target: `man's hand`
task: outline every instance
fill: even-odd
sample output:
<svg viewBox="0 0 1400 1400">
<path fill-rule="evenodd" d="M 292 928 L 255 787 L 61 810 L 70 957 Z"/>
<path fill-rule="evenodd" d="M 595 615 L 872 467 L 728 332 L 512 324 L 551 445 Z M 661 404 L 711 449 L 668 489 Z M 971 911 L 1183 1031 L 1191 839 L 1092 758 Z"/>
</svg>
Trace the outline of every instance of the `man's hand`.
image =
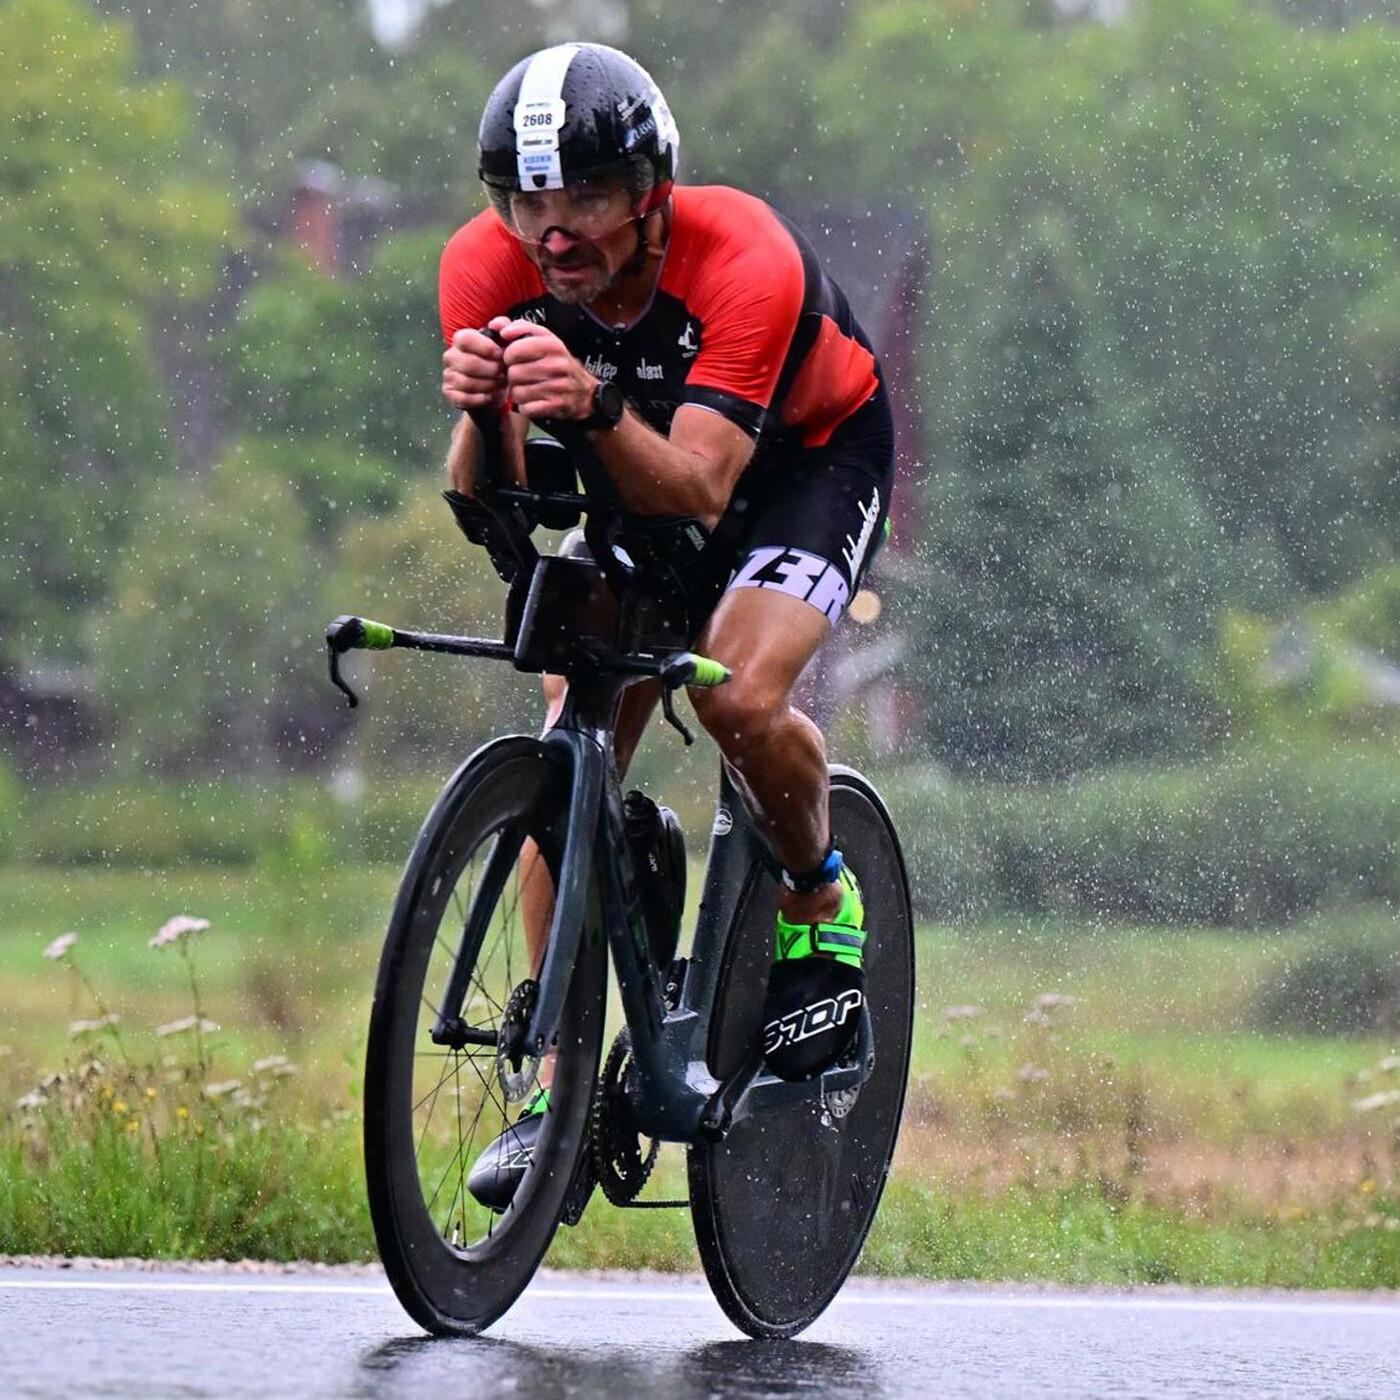
<svg viewBox="0 0 1400 1400">
<path fill-rule="evenodd" d="M 456 331 L 443 357 L 442 393 L 448 402 L 458 409 L 494 408 L 502 410 L 508 398 L 507 378 L 503 347 L 479 330 L 461 329 Z M 512 324 L 506 317 L 496 317 L 490 323 L 490 329 L 499 333 Z"/>
<path fill-rule="evenodd" d="M 571 353 L 553 331 L 529 321 L 520 320 L 503 324 L 499 329 L 505 342 L 504 362 L 509 394 L 518 410 L 532 419 L 585 419 L 591 414 L 594 391 L 598 382 Z"/>
</svg>

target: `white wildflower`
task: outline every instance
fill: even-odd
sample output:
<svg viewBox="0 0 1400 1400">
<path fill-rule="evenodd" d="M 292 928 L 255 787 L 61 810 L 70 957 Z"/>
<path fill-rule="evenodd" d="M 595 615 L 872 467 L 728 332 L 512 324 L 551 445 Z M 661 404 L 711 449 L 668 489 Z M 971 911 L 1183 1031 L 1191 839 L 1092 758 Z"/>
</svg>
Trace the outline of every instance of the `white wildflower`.
<svg viewBox="0 0 1400 1400">
<path fill-rule="evenodd" d="M 1356 1111 L 1363 1113 L 1371 1112 L 1383 1108 L 1400 1104 L 1400 1090 L 1393 1090 L 1371 1095 L 1356 1101 L 1353 1105 Z"/>
<path fill-rule="evenodd" d="M 120 1021 L 120 1016 L 115 1013 L 109 1013 L 99 1018 L 73 1021 L 68 1028 L 68 1036 L 75 1039 L 102 1032 L 117 1025 Z"/>
<path fill-rule="evenodd" d="M 206 930 L 210 925 L 208 920 L 185 915 L 177 915 L 168 920 L 149 941 L 149 947 L 158 948 L 177 943 L 193 934 Z"/>
<path fill-rule="evenodd" d="M 52 941 L 44 951 L 43 956 L 51 960 L 63 960 L 78 940 L 77 932 L 67 932 Z"/>
<path fill-rule="evenodd" d="M 251 1067 L 251 1072 L 255 1075 L 268 1075 L 274 1077 L 284 1077 L 293 1076 L 298 1073 L 297 1067 L 288 1061 L 284 1055 L 273 1055 L 255 1061 Z"/>
<path fill-rule="evenodd" d="M 191 1032 L 198 1029 L 203 1035 L 219 1031 L 220 1025 L 207 1018 L 201 1018 L 194 1015 L 190 1015 L 156 1027 L 155 1033 L 159 1038 Z"/>
</svg>

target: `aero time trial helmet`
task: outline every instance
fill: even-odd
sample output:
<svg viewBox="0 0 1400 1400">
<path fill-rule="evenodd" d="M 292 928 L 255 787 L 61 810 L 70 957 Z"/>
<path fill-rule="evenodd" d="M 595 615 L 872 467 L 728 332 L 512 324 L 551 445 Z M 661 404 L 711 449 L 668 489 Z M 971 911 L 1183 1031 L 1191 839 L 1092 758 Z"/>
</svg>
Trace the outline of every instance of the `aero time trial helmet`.
<svg viewBox="0 0 1400 1400">
<path fill-rule="evenodd" d="M 619 178 L 638 200 L 638 214 L 645 215 L 662 206 L 671 191 L 676 173 L 678 134 L 666 100 L 645 69 L 619 50 L 595 43 L 568 43 L 545 49 L 521 61 L 498 83 L 485 108 L 479 131 L 479 175 L 503 215 L 515 191 L 560 189 L 580 181 Z"/>
</svg>

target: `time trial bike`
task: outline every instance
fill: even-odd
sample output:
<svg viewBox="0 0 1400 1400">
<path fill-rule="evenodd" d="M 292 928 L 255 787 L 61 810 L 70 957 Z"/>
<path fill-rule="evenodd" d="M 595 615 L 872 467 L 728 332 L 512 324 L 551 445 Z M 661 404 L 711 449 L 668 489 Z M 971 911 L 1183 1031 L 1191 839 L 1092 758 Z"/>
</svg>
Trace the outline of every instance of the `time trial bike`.
<svg viewBox="0 0 1400 1400">
<path fill-rule="evenodd" d="M 614 730 L 624 690 L 641 680 L 659 681 L 665 717 L 691 740 L 673 705 L 678 688 L 724 684 L 725 668 L 689 650 L 684 583 L 707 533 L 692 519 L 640 517 L 623 512 L 586 440 L 528 442 L 526 484 L 504 482 L 497 425 L 483 419 L 483 479 L 474 497 L 445 493 L 464 533 L 487 550 L 507 588 L 501 641 L 403 630 L 355 616 L 338 617 L 326 631 L 332 680 L 356 703 L 340 662 L 351 649 L 410 648 L 499 661 L 568 680 L 562 715 L 543 737 L 516 734 L 484 744 L 455 771 L 421 826 L 389 921 L 370 1016 L 364 1087 L 364 1151 L 371 1219 L 386 1274 L 407 1313 L 433 1334 L 476 1334 L 501 1316 L 529 1284 L 560 1224 L 575 1225 L 598 1190 L 617 1206 L 689 1205 L 703 1269 L 724 1312 L 751 1337 L 794 1336 L 825 1310 L 856 1262 L 887 1181 L 905 1094 L 913 1012 L 912 919 L 906 869 L 894 825 L 874 786 L 848 767 L 830 769 L 832 835 L 863 889 L 868 926 L 866 1004 L 850 1051 L 811 1082 L 789 1083 L 765 1071 L 762 1012 L 778 896 L 777 862 L 722 766 L 693 938 L 684 957 L 676 954 L 686 864 L 676 821 L 637 792 L 624 796 L 614 757 Z M 541 1101 L 546 1105 L 508 1205 L 483 1206 L 467 1185 L 475 1161 Z M 663 1140 L 685 1144 L 687 1200 L 661 1203 L 639 1199 Z M 582 548 L 541 555 L 531 535 L 538 526 L 569 530 L 586 517 Z M 603 1060 L 609 953 L 624 1023 Z"/>
</svg>

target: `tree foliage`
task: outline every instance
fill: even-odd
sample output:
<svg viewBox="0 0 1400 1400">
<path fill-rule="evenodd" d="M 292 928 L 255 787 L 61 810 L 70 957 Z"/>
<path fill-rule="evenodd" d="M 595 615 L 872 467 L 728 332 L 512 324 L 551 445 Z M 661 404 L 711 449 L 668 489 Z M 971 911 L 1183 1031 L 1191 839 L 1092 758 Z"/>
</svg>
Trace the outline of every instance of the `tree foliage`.
<svg viewBox="0 0 1400 1400">
<path fill-rule="evenodd" d="M 200 481 L 166 481 L 148 497 L 118 573 L 114 603 L 98 630 L 99 681 L 117 716 L 116 755 L 121 766 L 169 773 L 194 760 L 240 774 L 268 768 L 309 691 L 320 684 L 323 652 L 318 635 L 326 607 L 317 557 L 310 546 L 306 521 L 278 452 L 254 437 L 232 447 Z"/>
<path fill-rule="evenodd" d="M 871 199 L 891 190 L 928 208 L 935 256 L 927 334 L 927 454 L 938 563 L 951 541 L 995 543 L 984 483 L 992 444 L 1005 455 L 1030 400 L 1062 401 L 1066 364 L 1046 352 L 1042 326 L 1024 313 L 1025 271 L 1046 255 L 1073 295 L 1078 336 L 1073 361 L 1098 429 L 1066 446 L 1087 479 L 1134 484 L 1094 526 L 1100 539 L 1133 539 L 1134 578 L 1099 577 L 1101 604 L 1075 604 L 1083 626 L 1107 609 L 1143 622 L 1108 731 L 1096 690 L 1025 662 L 1014 707 L 1005 684 L 968 687 L 966 667 L 980 650 L 989 671 L 1007 663 L 1006 633 L 1055 655 L 1063 610 L 1052 607 L 1032 549 L 991 578 L 957 571 L 917 626 L 945 627 L 947 609 L 964 611 L 962 660 L 925 678 L 940 719 L 933 746 L 958 761 L 983 762 L 993 750 L 1100 761 L 1144 750 L 1180 744 L 1180 725 L 1160 726 L 1164 697 L 1182 718 L 1211 711 L 1180 688 L 1203 661 L 1207 618 L 1227 601 L 1277 616 L 1357 578 L 1396 549 L 1395 363 L 1394 249 L 1400 34 L 1390 26 L 1301 31 L 1267 9 L 1233 0 L 1141 1 L 1118 23 L 1027 24 L 1008 7 L 913 6 L 896 1 L 866 8 L 826 77 L 863 99 L 846 105 L 834 132 L 846 186 Z M 1056 490 L 1041 453 L 1013 454 L 1022 507 Z M 1070 597 L 1074 579 L 1053 547 L 1047 567 Z M 1022 365 L 1020 377 L 1003 372 L 1008 355 Z"/>
<path fill-rule="evenodd" d="M 207 5 L 97 0 L 107 23 L 74 0 L 0 3 L 0 44 L 14 77 L 0 98 L 0 395 L 0 484 L 7 502 L 0 561 L 1 665 L 32 635 L 76 649 L 138 511 L 157 503 L 122 571 L 123 598 L 137 596 L 137 564 L 172 556 L 175 500 L 192 520 L 228 510 L 239 462 L 279 488 L 268 540 L 324 567 L 343 537 L 371 553 L 427 499 L 443 439 L 433 285 L 440 242 L 480 204 L 472 173 L 476 119 L 490 86 L 510 63 L 591 15 L 589 34 L 632 50 L 659 78 L 680 121 L 685 178 L 739 183 L 794 213 L 861 210 L 931 249 L 922 338 L 923 518 L 934 523 L 911 557 L 919 580 L 900 620 L 929 666 L 915 677 L 930 706 L 929 748 L 955 765 L 1011 773 L 1065 772 L 1126 757 L 1179 752 L 1213 734 L 1222 709 L 1210 668 L 1223 617 L 1275 622 L 1339 595 L 1394 559 L 1400 532 L 1400 38 L 1386 6 L 1285 0 L 1137 0 L 1112 24 L 1046 0 L 728 0 L 720 6 L 673 0 L 461 0 L 430 7 L 414 40 L 393 52 L 375 44 L 360 0 L 219 0 Z M 421 231 L 387 241 L 341 280 L 265 257 L 219 357 L 242 453 L 168 491 L 170 395 L 151 349 L 152 318 L 175 298 L 209 295 L 239 206 L 263 228 L 299 162 L 315 159 L 393 184 L 393 214 Z M 224 521 L 206 543 L 211 560 L 231 549 Z M 874 241 L 857 252 L 876 264 L 892 250 Z M 200 172 L 216 172 L 228 193 L 211 196 Z"/>
<path fill-rule="evenodd" d="M 391 516 L 355 524 L 345 534 L 331 585 L 344 608 L 393 623 L 436 631 L 499 638 L 503 624 L 506 590 L 482 551 L 464 540 L 436 491 L 422 491 Z M 504 663 L 392 652 L 357 667 L 369 701 L 355 740 L 355 755 L 368 765 L 418 766 L 467 751 L 506 728 L 530 730 L 543 712 L 536 679 L 518 674 Z"/>
<path fill-rule="evenodd" d="M 103 597 L 112 551 L 128 530 L 134 484 L 168 465 L 168 399 L 152 364 L 152 327 L 158 308 L 210 291 L 232 233 L 228 207 L 220 193 L 177 174 L 173 165 L 186 135 L 187 104 L 175 85 L 136 79 L 134 49 L 127 25 L 100 22 L 73 0 L 12 0 L 0 7 L 0 51 L 5 54 L 7 79 L 0 90 L 0 398 L 6 405 L 0 426 L 0 666 L 13 665 L 21 652 L 75 645 L 86 609 Z"/>
<path fill-rule="evenodd" d="M 926 633 L 937 680 L 930 691 L 934 747 L 953 764 L 1004 776 L 1049 776 L 1187 746 L 1204 716 L 1191 672 L 1191 657 L 1207 637 L 1215 597 L 1208 578 L 1209 524 L 1168 447 L 1126 438 L 1121 421 L 1098 400 L 1086 369 L 1083 316 L 1052 247 L 1046 244 L 1011 278 L 1005 311 L 992 329 L 975 367 L 977 387 L 950 470 L 941 478 L 927 553 L 935 582 L 924 612 L 910 626 Z"/>
<path fill-rule="evenodd" d="M 387 239 L 378 246 L 366 274 L 355 280 L 334 279 L 290 255 L 266 270 L 246 300 L 226 343 L 234 411 L 261 434 L 316 439 L 394 463 L 375 480 L 370 473 L 333 491 L 348 508 L 375 511 L 396 500 L 403 477 L 440 455 L 445 433 L 438 383 L 441 350 L 436 301 L 437 262 L 446 236 L 442 230 Z"/>
</svg>

